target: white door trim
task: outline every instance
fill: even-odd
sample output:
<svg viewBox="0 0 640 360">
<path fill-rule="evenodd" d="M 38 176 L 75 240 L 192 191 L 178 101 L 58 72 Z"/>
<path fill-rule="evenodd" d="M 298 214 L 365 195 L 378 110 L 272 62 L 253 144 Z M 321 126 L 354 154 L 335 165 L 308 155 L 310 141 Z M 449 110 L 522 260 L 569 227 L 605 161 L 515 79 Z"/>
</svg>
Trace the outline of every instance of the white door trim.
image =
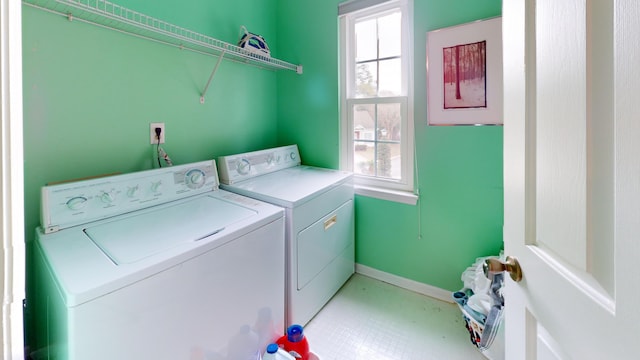
<svg viewBox="0 0 640 360">
<path fill-rule="evenodd" d="M 23 300 L 25 296 L 25 254 L 24 221 L 23 127 L 22 80 L 22 27 L 21 2 L 12 0 L 0 0 L 0 65 L 1 95 L 0 110 L 1 116 L 0 141 L 0 165 L 2 169 L 0 200 L 0 216 L 2 220 L 2 248 L 0 252 L 2 259 L 2 274 L 0 282 L 2 286 L 2 326 L 1 330 L 2 339 L 1 348 L 3 359 L 24 359 Z"/>
</svg>

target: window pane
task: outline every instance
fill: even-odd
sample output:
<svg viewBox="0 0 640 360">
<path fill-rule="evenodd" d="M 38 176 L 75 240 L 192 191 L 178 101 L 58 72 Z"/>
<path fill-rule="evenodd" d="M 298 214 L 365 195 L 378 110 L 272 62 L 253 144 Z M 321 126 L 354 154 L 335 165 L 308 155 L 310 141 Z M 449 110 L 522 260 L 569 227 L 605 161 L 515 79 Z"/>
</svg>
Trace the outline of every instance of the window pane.
<svg viewBox="0 0 640 360">
<path fill-rule="evenodd" d="M 356 97 L 369 97 L 376 96 L 377 92 L 377 65 L 376 61 L 371 63 L 357 64 L 356 67 Z"/>
<path fill-rule="evenodd" d="M 374 176 L 375 174 L 375 166 L 374 151 L 375 145 L 371 142 L 362 142 L 356 141 L 354 144 L 354 161 L 353 172 L 356 174 Z"/>
<path fill-rule="evenodd" d="M 366 20 L 355 24 L 356 52 L 356 61 L 363 61 L 376 59 L 377 57 L 376 19 Z"/>
<path fill-rule="evenodd" d="M 363 104 L 361 105 L 355 105 L 353 112 L 354 140 L 368 140 L 375 141 L 375 105 L 371 104 Z"/>
<path fill-rule="evenodd" d="M 393 57 L 401 55 L 401 15 L 399 11 L 382 17 L 378 18 L 379 58 Z"/>
<path fill-rule="evenodd" d="M 380 60 L 379 67 L 379 96 L 401 96 L 401 77 L 402 76 L 401 61 L 399 58 L 381 61 Z"/>
<path fill-rule="evenodd" d="M 382 177 L 396 179 L 401 179 L 401 161 L 400 144 L 378 143 L 376 152 L 377 154 L 376 162 L 377 166 L 377 176 Z"/>
<path fill-rule="evenodd" d="M 391 103 L 389 104 L 379 104 L 378 107 L 377 120 L 378 136 L 378 140 L 387 141 L 400 141 L 401 137 L 401 120 L 401 103 Z"/>
</svg>

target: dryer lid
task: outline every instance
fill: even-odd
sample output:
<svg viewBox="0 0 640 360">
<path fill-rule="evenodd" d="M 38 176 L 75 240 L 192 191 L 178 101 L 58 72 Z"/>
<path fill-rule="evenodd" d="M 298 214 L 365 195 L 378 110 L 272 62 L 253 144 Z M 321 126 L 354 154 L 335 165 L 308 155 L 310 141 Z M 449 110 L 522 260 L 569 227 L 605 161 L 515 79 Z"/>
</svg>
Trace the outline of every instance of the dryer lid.
<svg viewBox="0 0 640 360">
<path fill-rule="evenodd" d="M 245 180 L 229 185 L 221 185 L 224 189 L 284 207 L 291 208 L 296 207 L 337 186 L 347 183 L 351 186 L 353 174 L 344 171 L 300 165 Z"/>
<path fill-rule="evenodd" d="M 138 214 L 115 221 L 101 224 L 83 229 L 86 234 L 116 265 L 133 263 L 152 255 L 165 251 L 182 244 L 195 242 L 206 238 L 222 231 L 229 225 L 256 215 L 255 211 L 208 196 L 203 196 L 171 206 Z"/>
</svg>

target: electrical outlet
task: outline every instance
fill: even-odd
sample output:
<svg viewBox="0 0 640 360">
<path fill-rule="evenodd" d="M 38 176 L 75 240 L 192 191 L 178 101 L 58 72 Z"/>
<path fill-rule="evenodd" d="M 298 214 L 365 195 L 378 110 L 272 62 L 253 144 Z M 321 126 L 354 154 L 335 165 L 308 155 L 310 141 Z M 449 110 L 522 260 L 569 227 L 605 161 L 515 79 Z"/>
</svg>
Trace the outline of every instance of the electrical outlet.
<svg viewBox="0 0 640 360">
<path fill-rule="evenodd" d="M 153 144 L 157 144 L 158 142 L 156 133 L 155 129 L 159 128 L 161 129 L 160 140 L 160 144 L 166 143 L 165 142 L 165 124 L 163 123 L 150 123 L 150 143 Z"/>
</svg>

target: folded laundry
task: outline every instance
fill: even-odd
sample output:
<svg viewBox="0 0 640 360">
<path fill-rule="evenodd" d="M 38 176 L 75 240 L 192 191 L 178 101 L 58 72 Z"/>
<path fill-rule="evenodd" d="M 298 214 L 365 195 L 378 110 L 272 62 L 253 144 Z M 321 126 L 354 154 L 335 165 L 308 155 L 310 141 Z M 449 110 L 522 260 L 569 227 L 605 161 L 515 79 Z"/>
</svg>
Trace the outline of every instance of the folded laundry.
<svg viewBox="0 0 640 360">
<path fill-rule="evenodd" d="M 487 258 L 477 258 L 475 263 L 464 271 L 461 277 L 465 286 L 462 290 L 451 293 L 453 299 L 461 310 L 466 327 L 470 335 L 470 340 L 487 358 L 496 360 L 504 358 L 503 343 L 494 340 L 503 338 L 502 330 L 503 319 L 504 299 L 502 293 L 504 278 L 504 273 L 490 273 L 488 277 L 483 274 L 482 265 Z"/>
<path fill-rule="evenodd" d="M 469 299 L 472 299 L 476 297 L 469 288 L 467 292 L 471 292 L 471 296 L 468 296 L 466 292 L 460 291 L 453 293 L 453 297 L 456 302 L 466 313 L 477 321 L 484 323 L 486 319 L 488 312 L 484 312 L 476 308 L 469 305 Z"/>
<path fill-rule="evenodd" d="M 494 300 L 487 294 L 479 293 L 473 295 L 469 297 L 467 301 L 467 305 L 472 309 L 486 316 L 488 315 L 491 309 L 494 304 Z"/>
<path fill-rule="evenodd" d="M 492 284 L 490 293 L 494 303 L 486 319 L 484 331 L 479 344 L 478 347 L 481 351 L 489 348 L 493 343 L 495 339 L 502 321 L 503 313 L 504 301 L 500 291 L 502 288 L 504 278 L 504 274 L 500 273 L 493 276 Z"/>
</svg>

